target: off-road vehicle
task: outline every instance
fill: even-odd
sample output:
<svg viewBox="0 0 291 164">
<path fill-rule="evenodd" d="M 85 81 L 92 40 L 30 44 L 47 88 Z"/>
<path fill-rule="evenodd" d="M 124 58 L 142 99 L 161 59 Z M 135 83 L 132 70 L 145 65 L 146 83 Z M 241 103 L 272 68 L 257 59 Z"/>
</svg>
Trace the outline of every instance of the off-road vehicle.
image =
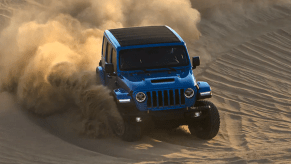
<svg viewBox="0 0 291 164">
<path fill-rule="evenodd" d="M 167 26 L 148 26 L 144 27 L 136 27 L 105 30 L 103 40 L 102 57 L 96 71 L 104 86 L 106 86 L 111 90 L 119 111 L 123 119 L 122 123 L 109 119 L 112 128 L 115 134 L 126 141 L 134 141 L 140 139 L 145 128 L 151 123 L 158 127 L 169 128 L 175 128 L 181 125 L 188 125 L 191 134 L 203 139 L 211 139 L 216 136 L 219 130 L 220 120 L 218 111 L 214 104 L 208 101 L 201 100 L 212 96 L 211 88 L 207 82 L 198 81 L 197 83 L 192 70 L 200 65 L 200 57 L 194 57 L 190 58 L 184 41 L 174 30 Z"/>
</svg>

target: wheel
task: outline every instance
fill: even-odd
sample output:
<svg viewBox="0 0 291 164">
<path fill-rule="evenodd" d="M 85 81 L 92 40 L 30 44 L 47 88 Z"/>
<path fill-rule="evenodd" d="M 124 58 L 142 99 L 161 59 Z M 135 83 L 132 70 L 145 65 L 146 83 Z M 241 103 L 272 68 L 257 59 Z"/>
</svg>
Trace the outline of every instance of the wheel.
<svg viewBox="0 0 291 164">
<path fill-rule="evenodd" d="M 188 126 L 191 133 L 193 135 L 201 139 L 209 140 L 215 137 L 217 134 L 219 130 L 220 124 L 220 118 L 219 113 L 216 107 L 212 102 L 206 101 L 197 101 L 195 105 L 196 106 L 210 106 L 210 110 L 209 108 L 206 112 L 205 110 L 206 117 L 201 120 L 193 120 L 189 121 Z"/>
<path fill-rule="evenodd" d="M 130 142 L 136 141 L 141 139 L 142 135 L 141 130 L 141 126 L 139 124 L 128 121 L 119 122 L 112 120 L 110 120 L 110 124 L 113 131 L 115 135 L 121 138 L 122 140 Z"/>
<path fill-rule="evenodd" d="M 142 129 L 140 124 L 135 122 L 124 119 L 124 118 L 120 120 L 121 119 L 117 119 L 111 116 L 108 117 L 109 124 L 114 134 L 122 139 L 122 140 L 130 142 L 136 141 L 141 139 L 142 135 Z M 121 113 L 126 110 L 124 108 L 124 107 L 118 105 L 116 98 L 113 96 L 113 92 L 109 93 L 114 97 L 114 100 L 120 113 Z"/>
</svg>

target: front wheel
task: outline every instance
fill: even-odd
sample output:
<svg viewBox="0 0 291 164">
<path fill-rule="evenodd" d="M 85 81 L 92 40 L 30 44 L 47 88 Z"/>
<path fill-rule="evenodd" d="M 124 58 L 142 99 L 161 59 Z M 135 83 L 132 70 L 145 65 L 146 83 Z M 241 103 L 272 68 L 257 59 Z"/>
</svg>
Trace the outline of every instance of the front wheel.
<svg viewBox="0 0 291 164">
<path fill-rule="evenodd" d="M 206 117 L 200 120 L 190 120 L 188 124 L 189 129 L 192 135 L 194 135 L 199 138 L 202 139 L 209 140 L 215 137 L 218 133 L 220 125 L 220 118 L 219 113 L 216 107 L 212 102 L 206 101 L 197 101 L 195 105 L 196 107 L 203 106 L 210 106 L 210 107 L 206 112 L 205 110 Z"/>
<path fill-rule="evenodd" d="M 122 140 L 130 142 L 136 141 L 141 139 L 142 135 L 141 130 L 141 126 L 137 123 L 132 122 L 128 121 L 124 120 L 126 121 L 121 122 L 117 122 L 115 121 L 111 122 L 111 127 L 116 136 L 120 137 Z"/>
</svg>

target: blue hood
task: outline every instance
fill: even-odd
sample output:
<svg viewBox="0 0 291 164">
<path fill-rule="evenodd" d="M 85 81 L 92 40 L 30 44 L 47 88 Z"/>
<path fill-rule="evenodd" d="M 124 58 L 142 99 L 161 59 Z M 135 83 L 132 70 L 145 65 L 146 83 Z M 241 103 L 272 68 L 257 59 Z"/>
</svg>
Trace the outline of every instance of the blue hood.
<svg viewBox="0 0 291 164">
<path fill-rule="evenodd" d="M 149 73 L 139 72 L 125 72 L 120 74 L 117 79 L 117 82 L 119 86 L 125 89 L 129 92 L 131 91 L 135 92 L 140 91 L 159 90 L 164 89 L 185 88 L 193 88 L 195 84 L 195 79 L 193 75 L 192 70 L 187 68 L 186 68 L 175 71 L 168 71 L 156 72 L 154 71 Z"/>
</svg>

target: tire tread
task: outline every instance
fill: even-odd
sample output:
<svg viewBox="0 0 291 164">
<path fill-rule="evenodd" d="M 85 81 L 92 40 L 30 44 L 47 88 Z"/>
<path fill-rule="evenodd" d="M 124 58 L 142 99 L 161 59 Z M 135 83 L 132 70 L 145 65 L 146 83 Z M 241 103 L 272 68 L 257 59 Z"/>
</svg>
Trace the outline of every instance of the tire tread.
<svg viewBox="0 0 291 164">
<path fill-rule="evenodd" d="M 201 139 L 209 140 L 215 137 L 218 133 L 220 126 L 220 118 L 219 113 L 216 107 L 212 102 L 203 100 L 198 100 L 200 101 L 197 101 L 195 106 L 202 106 L 200 105 L 209 106 L 211 107 L 208 114 L 209 114 L 208 117 L 211 117 L 207 120 L 203 120 L 206 121 L 210 121 L 210 125 L 209 129 L 211 130 L 207 131 L 206 131 L 202 133 L 197 133 L 195 130 L 195 122 L 190 122 L 189 125 L 189 129 L 192 135 L 194 135 Z"/>
</svg>

